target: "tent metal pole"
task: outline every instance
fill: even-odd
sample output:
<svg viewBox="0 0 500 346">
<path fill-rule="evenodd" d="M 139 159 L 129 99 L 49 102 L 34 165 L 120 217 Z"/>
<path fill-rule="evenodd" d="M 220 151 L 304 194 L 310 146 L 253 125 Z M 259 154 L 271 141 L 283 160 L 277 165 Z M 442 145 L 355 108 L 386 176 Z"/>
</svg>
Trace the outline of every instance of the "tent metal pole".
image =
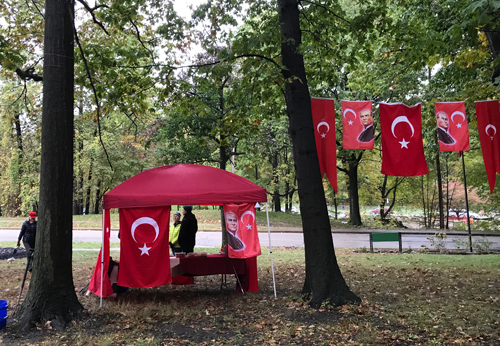
<svg viewBox="0 0 500 346">
<path fill-rule="evenodd" d="M 102 217 L 102 235 L 101 254 L 101 271 L 100 290 L 100 307 L 102 307 L 103 303 L 103 278 L 104 258 L 104 246 L 105 226 L 105 211 L 103 208 Z"/>
<path fill-rule="evenodd" d="M 277 299 L 276 286 L 275 279 L 275 275 L 273 261 L 272 250 L 271 237 L 269 219 L 268 204 L 266 200 L 266 209 L 267 223 L 269 240 L 269 244 L 271 263 L 272 269 L 273 283 L 274 293 L 275 299 Z"/>
</svg>

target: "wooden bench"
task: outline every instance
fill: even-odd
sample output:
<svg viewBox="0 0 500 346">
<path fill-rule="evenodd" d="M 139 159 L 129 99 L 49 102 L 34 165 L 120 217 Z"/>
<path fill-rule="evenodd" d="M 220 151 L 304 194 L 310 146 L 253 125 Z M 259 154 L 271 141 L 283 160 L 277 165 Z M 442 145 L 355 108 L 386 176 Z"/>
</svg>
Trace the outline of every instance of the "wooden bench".
<svg viewBox="0 0 500 346">
<path fill-rule="evenodd" d="M 402 250 L 402 242 L 401 233 L 399 232 L 384 232 L 382 233 L 371 233 L 369 234 L 370 238 L 370 251 L 373 252 L 373 243 L 376 242 L 381 242 L 398 241 L 399 243 L 399 251 L 401 254 Z"/>
</svg>

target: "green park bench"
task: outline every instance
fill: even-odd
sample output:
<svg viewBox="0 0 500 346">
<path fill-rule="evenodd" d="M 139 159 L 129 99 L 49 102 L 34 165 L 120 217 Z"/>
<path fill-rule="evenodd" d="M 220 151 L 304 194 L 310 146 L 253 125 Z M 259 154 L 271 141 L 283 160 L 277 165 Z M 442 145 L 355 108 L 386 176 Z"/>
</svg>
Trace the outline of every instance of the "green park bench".
<svg viewBox="0 0 500 346">
<path fill-rule="evenodd" d="M 401 254 L 402 250 L 402 243 L 401 232 L 394 232 L 390 233 L 388 232 L 384 232 L 382 233 L 370 233 L 370 251 L 373 252 L 373 243 L 376 242 L 381 242 L 398 241 L 399 243 L 399 251 Z"/>
</svg>

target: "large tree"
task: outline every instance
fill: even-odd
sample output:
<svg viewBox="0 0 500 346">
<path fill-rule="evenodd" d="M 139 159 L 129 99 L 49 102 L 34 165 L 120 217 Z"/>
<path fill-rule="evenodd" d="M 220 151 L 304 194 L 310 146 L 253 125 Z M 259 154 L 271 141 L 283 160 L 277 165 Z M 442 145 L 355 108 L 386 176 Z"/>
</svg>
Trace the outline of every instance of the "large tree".
<svg viewBox="0 0 500 346">
<path fill-rule="evenodd" d="M 20 329 L 25 330 L 33 326 L 34 321 L 51 321 L 53 329 L 60 329 L 78 313 L 84 310 L 76 296 L 73 283 L 72 270 L 72 209 L 73 151 L 74 44 L 73 30 L 74 26 L 74 3 L 66 0 L 47 0 L 45 4 L 44 65 L 42 125 L 42 140 L 39 219 L 36 240 L 36 254 L 34 258 L 33 272 L 28 293 L 18 313 Z"/>
<path fill-rule="evenodd" d="M 299 20 L 298 0 L 277 0 L 280 25 L 282 61 L 284 66 L 283 75 L 285 82 L 285 98 L 290 125 L 289 129 L 293 147 L 293 155 L 296 169 L 305 247 L 306 277 L 303 289 L 303 293 L 311 297 L 309 304 L 314 307 L 318 307 L 326 301 L 334 305 L 360 303 L 360 298 L 349 289 L 340 271 L 335 254 L 329 220 L 316 149 L 312 119 L 310 96 L 307 83 L 303 56 L 301 52 L 301 32 Z"/>
</svg>

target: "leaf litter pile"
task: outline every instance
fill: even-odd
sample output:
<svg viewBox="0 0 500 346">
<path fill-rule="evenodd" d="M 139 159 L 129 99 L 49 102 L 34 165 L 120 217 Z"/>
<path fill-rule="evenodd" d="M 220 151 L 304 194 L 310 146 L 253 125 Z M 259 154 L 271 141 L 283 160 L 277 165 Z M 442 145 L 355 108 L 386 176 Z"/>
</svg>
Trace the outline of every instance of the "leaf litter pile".
<svg viewBox="0 0 500 346">
<path fill-rule="evenodd" d="M 195 284 L 190 286 L 167 286 L 148 289 L 132 289 L 116 298 L 104 299 L 104 308 L 99 308 L 99 297 L 77 295 L 88 313 L 87 318 L 74 322 L 63 332 L 53 330 L 49 321 L 40 324 L 30 334 L 19 334 L 12 323 L 0 333 L 0 344 L 11 345 L 272 345 L 500 345 L 500 255 L 461 256 L 414 254 L 377 254 L 355 253 L 346 249 L 336 249 L 342 272 L 351 289 L 362 298 L 362 305 L 333 307 L 326 304 L 318 310 L 311 309 L 299 294 L 304 281 L 304 250 L 279 248 L 273 251 L 275 266 L 278 300 L 274 298 L 269 256 L 263 252 L 259 259 L 259 278 L 260 292 L 244 294 L 234 291 L 235 279 L 228 275 L 228 287 L 220 289 L 220 276 L 195 277 Z M 20 260 L 10 263 L 0 261 L 0 299 L 9 299 L 9 319 L 15 309 L 25 263 Z M 84 286 L 92 274 L 96 254 L 74 254 L 74 280 L 77 291 Z M 23 297 L 29 287 L 27 281 Z"/>
</svg>

